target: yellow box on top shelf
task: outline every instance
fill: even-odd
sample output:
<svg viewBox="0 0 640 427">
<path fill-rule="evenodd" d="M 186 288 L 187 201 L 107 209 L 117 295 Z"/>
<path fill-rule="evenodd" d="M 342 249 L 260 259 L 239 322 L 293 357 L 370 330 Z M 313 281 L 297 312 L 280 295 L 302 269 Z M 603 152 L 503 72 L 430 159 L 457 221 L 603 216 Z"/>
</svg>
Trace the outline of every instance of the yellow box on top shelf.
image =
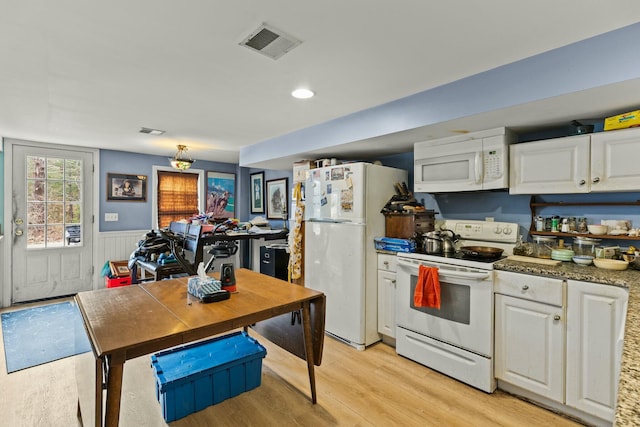
<svg viewBox="0 0 640 427">
<path fill-rule="evenodd" d="M 604 131 L 610 130 L 627 128 L 631 127 L 640 126 L 640 109 L 635 111 L 629 112 L 615 116 L 605 118 L 604 125 Z"/>
</svg>

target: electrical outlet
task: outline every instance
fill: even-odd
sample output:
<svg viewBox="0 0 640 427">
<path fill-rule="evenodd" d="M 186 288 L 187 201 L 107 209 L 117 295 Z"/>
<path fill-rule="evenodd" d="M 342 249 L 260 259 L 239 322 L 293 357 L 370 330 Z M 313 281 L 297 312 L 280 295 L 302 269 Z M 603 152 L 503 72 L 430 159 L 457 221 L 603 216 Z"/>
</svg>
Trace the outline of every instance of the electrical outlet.
<svg viewBox="0 0 640 427">
<path fill-rule="evenodd" d="M 105 221 L 118 221 L 118 213 L 105 213 Z"/>
</svg>

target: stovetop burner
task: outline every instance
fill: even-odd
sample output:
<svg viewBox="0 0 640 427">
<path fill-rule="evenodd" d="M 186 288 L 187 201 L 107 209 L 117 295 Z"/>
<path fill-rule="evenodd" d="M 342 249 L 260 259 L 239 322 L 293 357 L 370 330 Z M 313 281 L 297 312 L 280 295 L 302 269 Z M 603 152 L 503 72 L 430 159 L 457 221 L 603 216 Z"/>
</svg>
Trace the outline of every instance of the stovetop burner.
<svg viewBox="0 0 640 427">
<path fill-rule="evenodd" d="M 418 252 L 424 255 L 428 255 L 433 257 L 437 257 L 449 259 L 453 259 L 466 260 L 485 263 L 492 263 L 500 260 L 506 258 L 506 256 L 502 256 L 494 258 L 490 258 L 468 255 L 467 255 L 459 251 L 454 253 L 449 253 L 443 254 L 445 253 L 433 254 L 427 254 L 423 252 Z"/>
<path fill-rule="evenodd" d="M 461 248 L 469 246 L 485 246 L 504 250 L 499 258 L 487 258 L 471 255 L 467 255 L 461 251 L 453 253 L 427 254 L 422 252 L 408 253 L 398 253 L 398 257 L 435 263 L 440 262 L 445 264 L 467 268 L 475 268 L 485 270 L 493 270 L 493 264 L 511 254 L 516 243 L 519 227 L 517 223 L 469 220 L 445 220 L 437 224 L 437 228 L 451 230 L 458 236 L 456 247 Z M 418 251 L 423 250 L 423 244 L 417 244 Z"/>
</svg>

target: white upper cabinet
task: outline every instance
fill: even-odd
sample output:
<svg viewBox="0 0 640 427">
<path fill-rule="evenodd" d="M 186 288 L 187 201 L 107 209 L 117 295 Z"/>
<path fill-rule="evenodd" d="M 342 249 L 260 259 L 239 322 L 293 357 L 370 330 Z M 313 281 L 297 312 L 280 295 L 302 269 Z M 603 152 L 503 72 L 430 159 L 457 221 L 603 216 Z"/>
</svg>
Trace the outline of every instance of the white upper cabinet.
<svg viewBox="0 0 640 427">
<path fill-rule="evenodd" d="M 591 135 L 591 191 L 595 192 L 614 191 L 635 191 L 640 189 L 640 127 L 612 132 L 604 132 Z"/>
<path fill-rule="evenodd" d="M 601 192 L 634 191 L 640 190 L 640 168 L 637 163 L 640 158 L 640 128 L 629 129 L 516 144 L 510 146 L 510 194 L 551 194 Z"/>
<path fill-rule="evenodd" d="M 586 180 L 589 172 L 589 160 L 590 154 L 589 143 L 590 137 L 586 135 L 510 145 L 510 182 L 509 193 L 514 194 L 584 193 L 589 192 L 589 186 Z"/>
</svg>

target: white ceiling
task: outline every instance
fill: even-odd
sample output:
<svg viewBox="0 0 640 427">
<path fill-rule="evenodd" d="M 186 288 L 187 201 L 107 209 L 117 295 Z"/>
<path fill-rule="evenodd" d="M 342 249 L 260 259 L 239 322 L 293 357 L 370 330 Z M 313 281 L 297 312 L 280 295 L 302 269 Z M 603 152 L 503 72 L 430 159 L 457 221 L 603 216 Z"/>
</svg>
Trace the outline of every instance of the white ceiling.
<svg viewBox="0 0 640 427">
<path fill-rule="evenodd" d="M 543 52 L 638 22 L 640 7 L 638 0 L 617 0 L 607 3 L 597 0 L 540 0 L 527 2 L 508 0 L 393 1 L 353 0 L 302 1 L 298 0 L 195 0 L 183 2 L 172 0 L 101 1 L 89 0 L 0 0 L 0 135 L 11 138 L 171 156 L 179 143 L 188 145 L 192 158 L 237 163 L 240 148 L 398 99 Z M 302 40 L 302 44 L 276 61 L 239 46 L 240 41 L 265 22 Z M 599 97 L 598 91 L 566 97 L 552 109 L 555 114 L 585 110 L 585 96 Z M 535 117 L 527 107 L 510 110 L 510 121 L 524 126 Z M 368 151 L 366 141 L 334 148 L 333 154 L 356 155 Z M 291 90 L 304 85 L 318 93 L 314 99 L 303 101 L 290 97 Z M 167 134 L 157 137 L 137 133 L 141 127 L 163 129 Z M 495 112 L 472 120 L 505 119 L 504 112 Z M 629 96 L 629 89 L 620 88 L 620 94 Z M 457 128 L 474 127 L 461 122 Z M 394 149 L 408 151 L 398 144 Z"/>
</svg>

